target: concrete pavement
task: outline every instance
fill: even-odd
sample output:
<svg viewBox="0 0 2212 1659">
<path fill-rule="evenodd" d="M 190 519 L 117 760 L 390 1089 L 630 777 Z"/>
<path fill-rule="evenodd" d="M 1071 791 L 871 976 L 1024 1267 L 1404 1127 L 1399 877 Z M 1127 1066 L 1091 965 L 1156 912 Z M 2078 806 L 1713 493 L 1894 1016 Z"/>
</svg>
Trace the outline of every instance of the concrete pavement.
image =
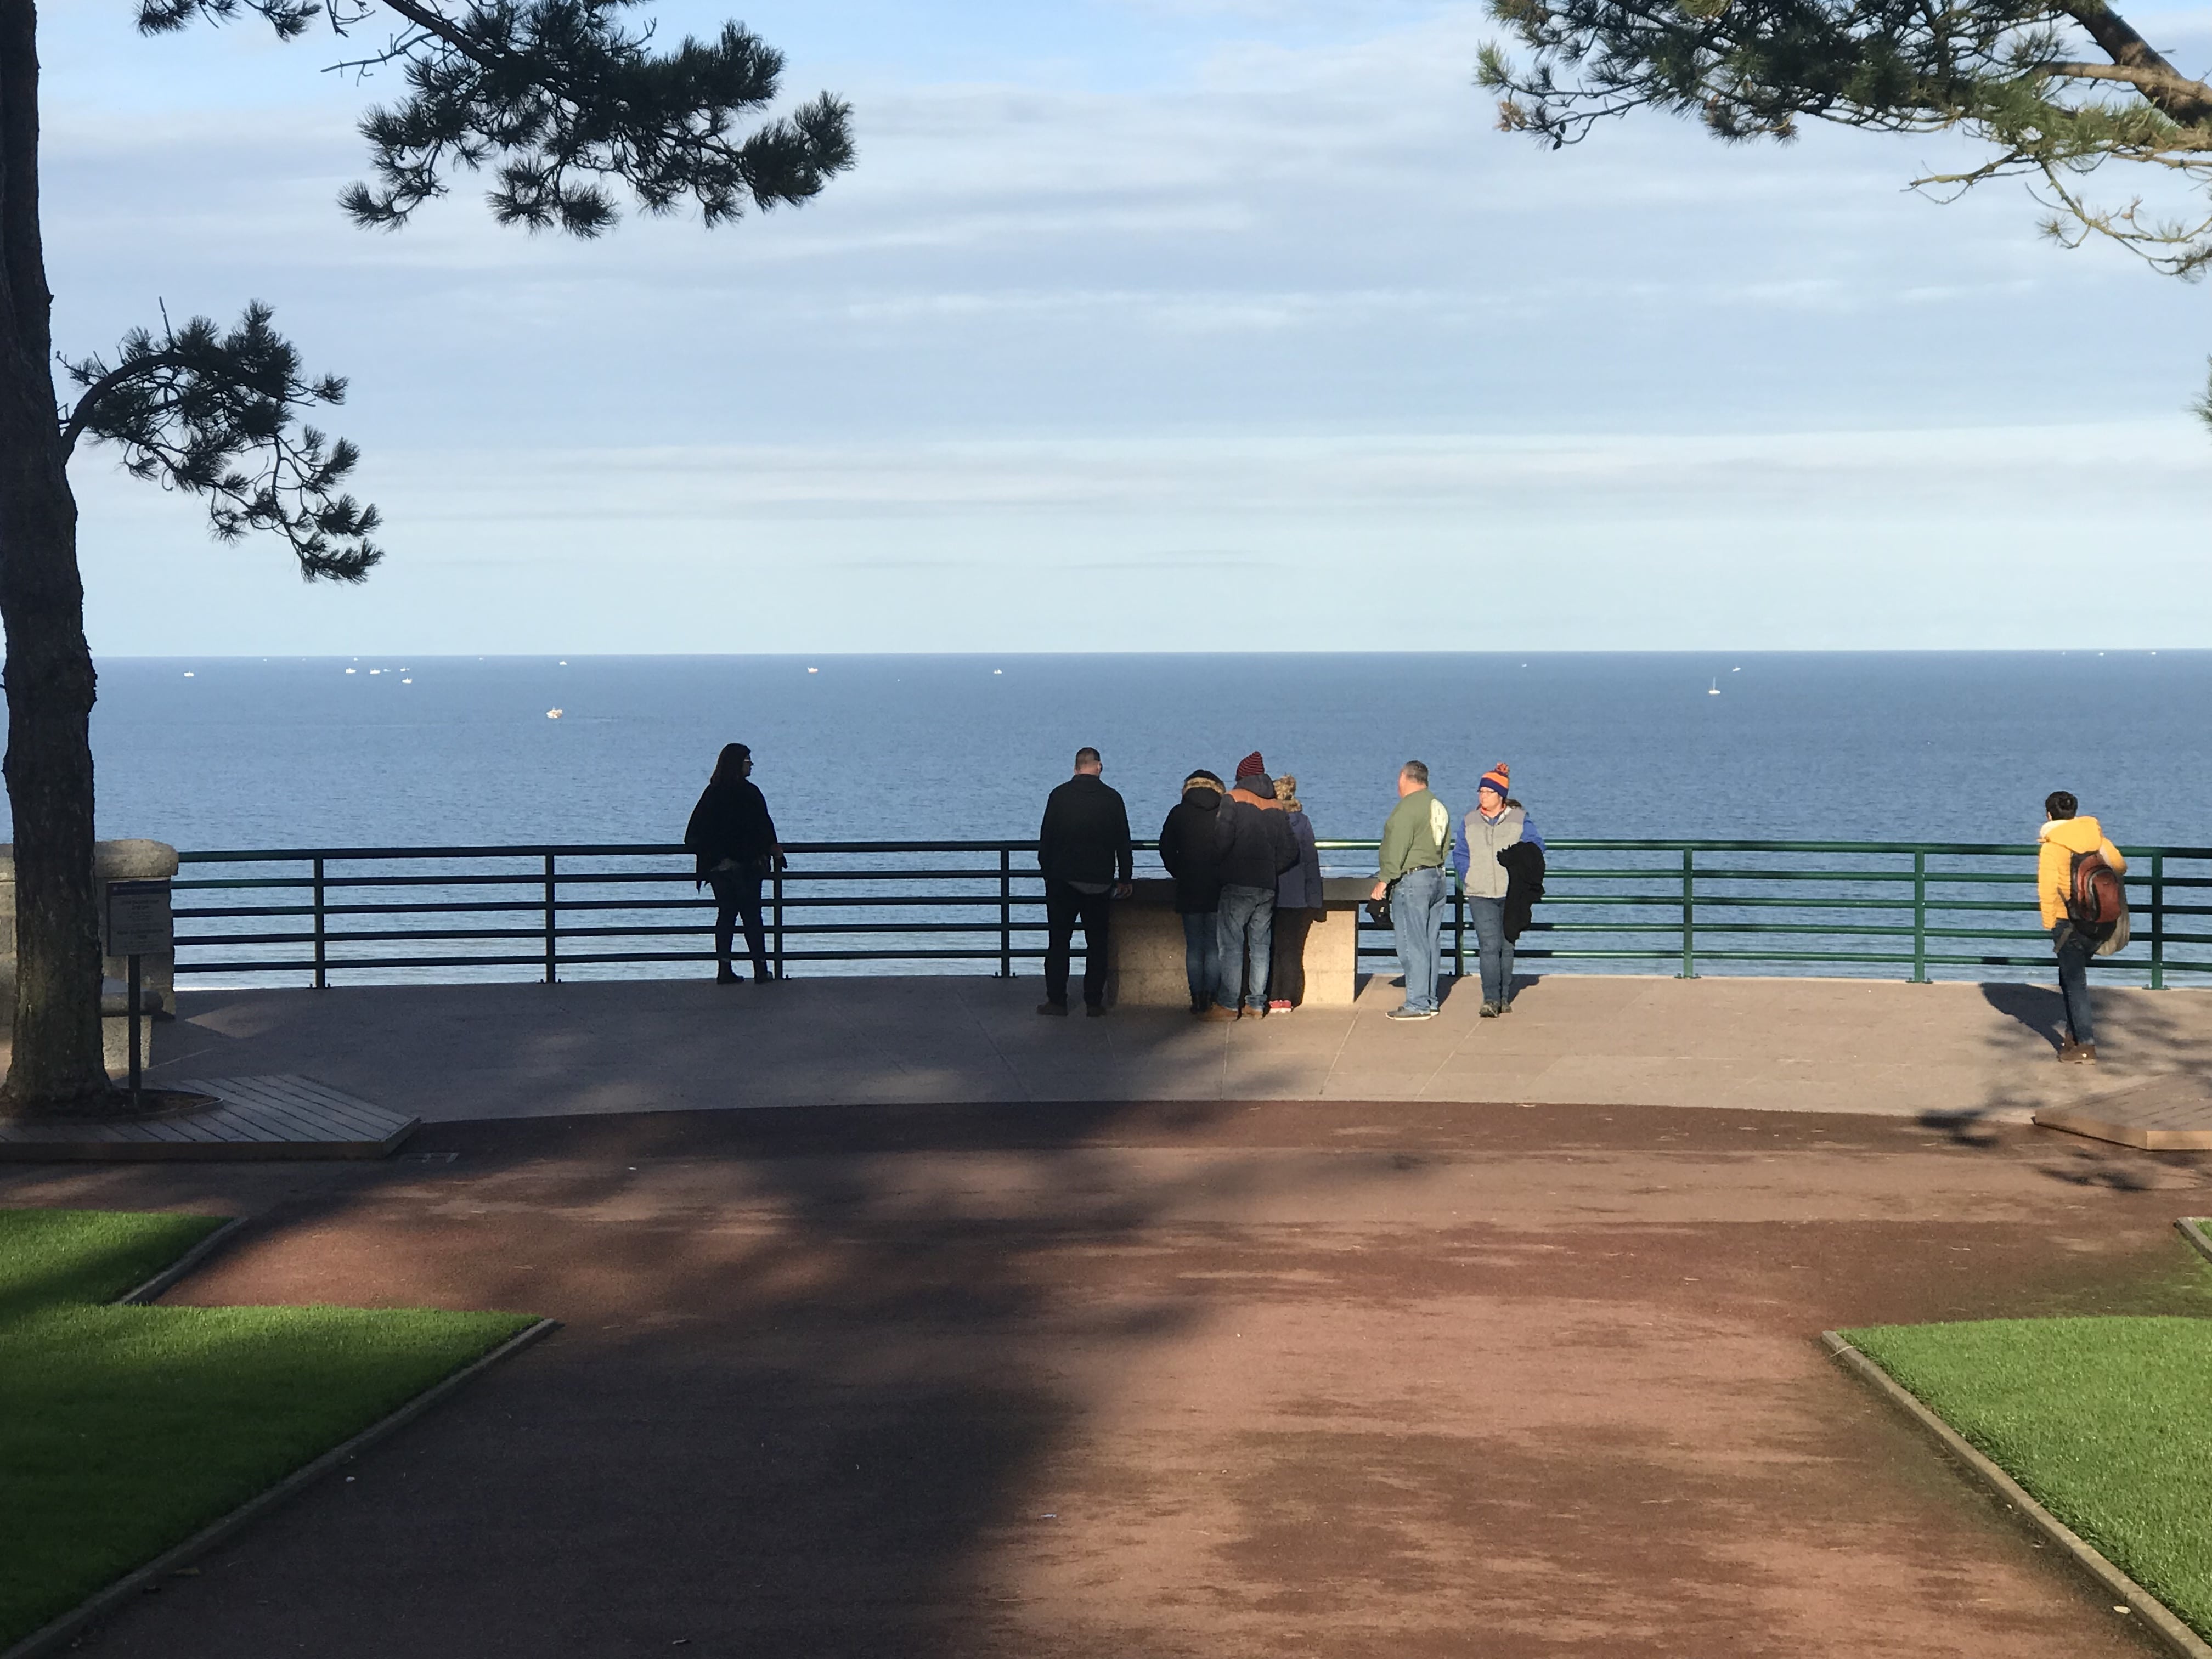
<svg viewBox="0 0 2212 1659">
<path fill-rule="evenodd" d="M 384 1106 L 434 1121 L 636 1111 L 834 1104 L 1149 1100 L 1416 1100 L 1709 1107 L 2023 1121 L 2035 1109 L 2152 1094 L 2212 1100 L 2212 991 L 2099 990 L 2100 1067 L 2055 1064 L 2059 1000 L 2053 987 L 1825 980 L 1558 975 L 1528 983 L 1505 1018 L 1480 1020 L 1472 987 L 1449 996 L 1440 1018 L 1411 1025 L 1382 1018 L 1400 996 L 1387 978 L 1370 979 L 1354 1006 L 1216 1025 L 1166 1009 L 1123 1008 L 1102 1019 L 1038 1018 L 1038 981 L 967 977 L 820 979 L 723 988 L 704 981 L 184 992 L 178 1021 L 160 1029 L 150 1082 L 298 1073 Z"/>
<path fill-rule="evenodd" d="M 249 1215 L 252 1222 L 165 1302 L 515 1308 L 558 1317 L 563 1327 L 86 1637 L 97 1659 L 2146 1659 L 2145 1638 L 1821 1351 L 1821 1328 L 1935 1319 L 2201 1310 L 2205 1271 L 2169 1224 L 2205 1206 L 2212 1166 L 2000 1127 L 1711 1109 L 1190 1101 L 623 1115 L 428 1126 L 405 1157 L 377 1164 L 0 1169 L 0 1201 Z"/>
</svg>

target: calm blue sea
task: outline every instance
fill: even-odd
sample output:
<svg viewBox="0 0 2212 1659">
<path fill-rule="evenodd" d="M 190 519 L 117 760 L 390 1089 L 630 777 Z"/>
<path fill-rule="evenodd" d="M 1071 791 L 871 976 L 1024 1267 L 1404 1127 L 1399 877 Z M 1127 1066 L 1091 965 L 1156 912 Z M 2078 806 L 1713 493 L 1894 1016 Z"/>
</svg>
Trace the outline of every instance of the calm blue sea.
<svg viewBox="0 0 2212 1659">
<path fill-rule="evenodd" d="M 330 845 L 676 841 L 721 743 L 744 740 L 786 839 L 1007 837 L 1034 834 L 1042 799 L 1083 743 L 1099 746 L 1140 836 L 1154 834 L 1187 770 L 1202 764 L 1226 775 L 1249 750 L 1290 773 L 1324 837 L 1376 835 L 1402 760 L 1425 759 L 1446 801 L 1466 806 L 1481 769 L 1501 760 L 1547 836 L 2028 840 L 2050 788 L 2071 787 L 2123 842 L 2212 842 L 2212 652 L 2063 653 L 1143 655 L 614 658 L 112 659 L 102 663 L 94 736 L 102 836 L 149 836 L 192 849 Z"/>
</svg>

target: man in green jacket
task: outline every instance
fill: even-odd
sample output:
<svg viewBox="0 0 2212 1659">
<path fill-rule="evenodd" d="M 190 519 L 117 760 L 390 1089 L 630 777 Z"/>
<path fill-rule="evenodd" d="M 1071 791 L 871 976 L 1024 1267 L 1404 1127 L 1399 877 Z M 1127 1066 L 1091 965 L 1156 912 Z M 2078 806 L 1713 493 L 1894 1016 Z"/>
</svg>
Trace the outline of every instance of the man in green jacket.
<svg viewBox="0 0 2212 1659">
<path fill-rule="evenodd" d="M 1437 990 L 1443 915 L 1447 892 L 1444 868 L 1451 849 L 1451 814 L 1428 789 L 1429 775 L 1425 763 L 1414 759 L 1403 765 L 1396 782 L 1400 799 L 1386 822 L 1382 836 L 1378 874 L 1371 896 L 1377 902 L 1389 898 L 1397 949 L 1404 972 L 1405 1001 L 1386 1016 L 1395 1020 L 1423 1020 L 1438 1013 Z"/>
</svg>

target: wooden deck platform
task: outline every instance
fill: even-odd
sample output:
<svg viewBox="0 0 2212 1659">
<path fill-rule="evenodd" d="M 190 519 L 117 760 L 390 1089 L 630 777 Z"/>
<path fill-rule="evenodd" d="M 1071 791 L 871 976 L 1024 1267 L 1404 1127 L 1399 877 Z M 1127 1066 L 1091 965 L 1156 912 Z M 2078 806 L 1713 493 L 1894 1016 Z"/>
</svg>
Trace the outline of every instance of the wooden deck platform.
<svg viewBox="0 0 2212 1659">
<path fill-rule="evenodd" d="M 2212 1151 L 2212 1082 L 2196 1073 L 2177 1073 L 2077 1104 L 2043 1107 L 2033 1115 L 2035 1124 L 2146 1151 Z"/>
<path fill-rule="evenodd" d="M 303 1076 L 285 1074 L 209 1079 L 167 1085 L 214 1097 L 215 1105 L 130 1122 L 0 1121 L 0 1162 L 376 1158 L 390 1154 L 411 1134 L 422 1120 L 381 1108 Z"/>
</svg>

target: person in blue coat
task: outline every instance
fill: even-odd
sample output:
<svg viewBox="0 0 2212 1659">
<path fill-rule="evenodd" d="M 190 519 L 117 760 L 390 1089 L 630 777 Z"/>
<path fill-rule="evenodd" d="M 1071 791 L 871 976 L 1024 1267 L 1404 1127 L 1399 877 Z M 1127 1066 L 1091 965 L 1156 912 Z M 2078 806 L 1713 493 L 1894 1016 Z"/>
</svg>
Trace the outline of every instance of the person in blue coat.
<svg viewBox="0 0 2212 1659">
<path fill-rule="evenodd" d="M 1286 774 L 1275 779 L 1273 790 L 1283 810 L 1298 851 L 1298 862 L 1278 878 L 1268 1010 L 1271 1014 L 1287 1013 L 1302 1002 L 1304 990 L 1304 953 L 1308 932 L 1325 912 L 1322 880 L 1314 829 L 1297 795 L 1297 778 Z"/>
</svg>

